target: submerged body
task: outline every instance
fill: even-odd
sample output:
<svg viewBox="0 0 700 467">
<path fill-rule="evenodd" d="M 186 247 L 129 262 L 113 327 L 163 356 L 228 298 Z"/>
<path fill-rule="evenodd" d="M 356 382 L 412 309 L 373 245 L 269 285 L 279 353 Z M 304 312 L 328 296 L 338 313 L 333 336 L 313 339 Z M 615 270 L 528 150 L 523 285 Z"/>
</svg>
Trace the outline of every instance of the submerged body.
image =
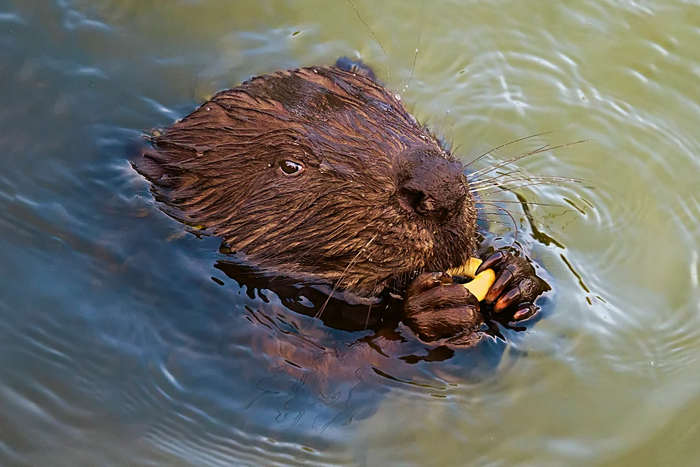
<svg viewBox="0 0 700 467">
<path fill-rule="evenodd" d="M 476 201 L 470 191 L 463 165 L 405 110 L 399 99 L 375 81 L 369 68 L 346 60 L 339 60 L 334 67 L 308 67 L 254 78 L 234 88 L 217 94 L 191 114 L 151 139 L 153 143 L 136 166 L 153 184 L 155 197 L 170 216 L 220 237 L 230 251 L 244 252 L 248 263 L 262 271 L 322 283 L 360 298 L 374 298 L 391 288 L 404 293 L 410 280 L 416 278 L 407 293 L 405 321 L 426 341 L 474 334 L 482 319 L 479 302 L 464 288 L 454 284 L 444 271 L 464 264 L 478 249 Z M 503 308 L 531 300 L 543 290 L 526 261 L 507 255 L 496 255 L 483 266 L 495 267 L 499 275 L 487 303 L 511 293 Z"/>
</svg>

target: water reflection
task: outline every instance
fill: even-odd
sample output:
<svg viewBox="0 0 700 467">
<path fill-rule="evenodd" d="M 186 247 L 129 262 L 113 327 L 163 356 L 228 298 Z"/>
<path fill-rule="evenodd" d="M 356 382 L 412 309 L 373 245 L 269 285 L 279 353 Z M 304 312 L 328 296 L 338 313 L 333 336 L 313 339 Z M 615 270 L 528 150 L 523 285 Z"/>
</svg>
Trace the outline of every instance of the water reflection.
<svg viewBox="0 0 700 467">
<path fill-rule="evenodd" d="M 214 266 L 244 287 L 249 298 L 261 298 L 265 305 L 270 305 L 271 301 L 268 295 L 273 292 L 276 300 L 283 305 L 284 310 L 278 310 L 272 315 L 263 314 L 263 308 L 256 310 L 248 309 L 256 322 L 264 326 L 273 326 L 276 332 L 285 335 L 293 334 L 308 344 L 310 348 L 303 350 L 311 357 L 300 357 L 305 361 L 320 363 L 323 359 L 309 350 L 315 348 L 326 352 L 325 344 L 335 347 L 335 340 L 340 335 L 347 336 L 350 353 L 360 352 L 356 355 L 347 358 L 356 360 L 355 366 L 364 365 L 378 369 L 383 365 L 377 363 L 385 360 L 398 359 L 407 363 L 430 362 L 440 362 L 451 358 L 455 353 L 453 349 L 439 345 L 428 345 L 421 342 L 400 324 L 401 308 L 401 299 L 388 294 L 370 304 L 353 304 L 344 297 L 329 296 L 330 287 L 323 285 L 302 284 L 292 279 L 277 276 L 271 277 L 260 273 L 242 264 L 221 259 Z M 481 348 L 486 346 L 480 346 L 474 363 L 468 369 L 476 374 L 485 370 L 477 362 L 495 361 L 481 354 Z M 319 318 L 323 325 L 342 334 L 324 329 L 319 322 L 294 316 L 299 314 L 309 318 Z M 278 343 L 272 343 L 276 351 L 268 352 L 264 346 L 260 351 L 269 355 L 276 354 Z M 495 330 L 499 324 L 513 330 L 507 323 L 494 322 L 490 324 Z M 331 372 L 341 369 L 330 363 L 324 371 Z M 306 324 L 303 329 L 299 318 Z M 493 346 L 502 350 L 503 345 Z M 295 365 L 303 369 L 307 365 Z M 495 360 L 496 366 L 499 358 L 497 354 Z M 295 359 L 285 357 L 289 362 Z M 325 342 L 329 336 L 331 341 Z"/>
</svg>

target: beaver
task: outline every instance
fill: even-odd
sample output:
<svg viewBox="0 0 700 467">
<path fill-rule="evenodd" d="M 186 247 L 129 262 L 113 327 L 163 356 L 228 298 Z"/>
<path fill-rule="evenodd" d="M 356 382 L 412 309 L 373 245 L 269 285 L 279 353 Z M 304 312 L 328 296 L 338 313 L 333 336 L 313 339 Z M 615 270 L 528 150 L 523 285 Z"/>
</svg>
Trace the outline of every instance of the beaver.
<svg viewBox="0 0 700 467">
<path fill-rule="evenodd" d="M 226 251 L 244 255 L 245 262 L 262 272 L 327 285 L 330 291 L 361 303 L 375 303 L 388 293 L 403 298 L 402 320 L 424 342 L 439 342 L 457 346 L 470 345 L 477 341 L 485 309 L 511 313 L 512 321 L 526 320 L 537 311 L 532 301 L 548 287 L 525 258 L 503 251 L 490 252 L 480 269 L 493 268 L 497 280 L 482 304 L 446 272 L 473 257 L 479 246 L 476 200 L 465 174 L 465 166 L 427 129 L 406 110 L 399 96 L 386 90 L 369 66 L 343 57 L 332 66 L 315 66 L 277 72 L 251 79 L 234 88 L 221 91 L 189 115 L 165 129 L 155 132 L 134 167 L 152 183 L 152 192 L 163 212 L 205 233 L 221 237 Z"/>
</svg>

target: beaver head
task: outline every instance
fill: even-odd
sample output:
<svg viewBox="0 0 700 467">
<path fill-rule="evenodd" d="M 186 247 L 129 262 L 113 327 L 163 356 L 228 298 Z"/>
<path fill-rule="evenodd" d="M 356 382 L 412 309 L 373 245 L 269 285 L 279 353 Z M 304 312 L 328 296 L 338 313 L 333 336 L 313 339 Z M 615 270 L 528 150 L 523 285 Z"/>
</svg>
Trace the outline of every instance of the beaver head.
<svg viewBox="0 0 700 467">
<path fill-rule="evenodd" d="M 333 67 L 310 67 L 254 78 L 237 87 L 219 93 L 188 116 L 153 137 L 149 148 L 136 166 L 153 184 L 153 194 L 167 213 L 185 223 L 204 227 L 208 232 L 221 237 L 231 250 L 246 253 L 246 260 L 260 269 L 288 276 L 320 280 L 360 296 L 374 296 L 396 279 L 421 270 L 443 271 L 463 263 L 476 247 L 476 208 L 465 177 L 463 165 L 405 110 L 399 99 L 367 76 Z"/>
</svg>

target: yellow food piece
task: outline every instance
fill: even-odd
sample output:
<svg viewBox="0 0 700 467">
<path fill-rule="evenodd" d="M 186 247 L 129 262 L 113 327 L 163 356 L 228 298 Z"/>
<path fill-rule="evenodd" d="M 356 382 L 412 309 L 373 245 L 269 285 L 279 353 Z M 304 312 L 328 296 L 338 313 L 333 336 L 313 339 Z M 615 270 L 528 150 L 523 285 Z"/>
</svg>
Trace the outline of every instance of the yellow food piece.
<svg viewBox="0 0 700 467">
<path fill-rule="evenodd" d="M 202 230 L 206 227 L 202 225 L 185 221 L 183 223 L 188 226 L 196 230 Z"/>
<path fill-rule="evenodd" d="M 465 264 L 461 266 L 456 268 L 451 268 L 446 272 L 452 276 L 456 275 L 465 276 L 474 279 L 476 276 L 476 271 L 481 264 L 483 260 L 476 258 L 469 258 Z"/>
<path fill-rule="evenodd" d="M 495 281 L 495 272 L 491 269 L 486 269 L 478 274 L 472 281 L 462 285 L 476 297 L 479 302 L 483 301 Z"/>
</svg>

